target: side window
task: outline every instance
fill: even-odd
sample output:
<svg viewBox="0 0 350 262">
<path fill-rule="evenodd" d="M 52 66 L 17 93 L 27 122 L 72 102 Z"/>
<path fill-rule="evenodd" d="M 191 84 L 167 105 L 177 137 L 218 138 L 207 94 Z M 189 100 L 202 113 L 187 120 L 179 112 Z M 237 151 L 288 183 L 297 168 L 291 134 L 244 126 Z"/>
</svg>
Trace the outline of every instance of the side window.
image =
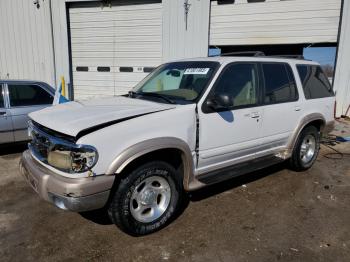
<svg viewBox="0 0 350 262">
<path fill-rule="evenodd" d="M 41 87 L 37 85 L 15 84 L 10 84 L 12 85 L 8 85 L 9 91 L 10 104 L 12 107 L 23 106 L 41 105 L 48 104 L 52 104 L 53 100 L 53 96 Z"/>
<path fill-rule="evenodd" d="M 3 89 L 1 83 L 0 85 L 0 108 L 4 108 L 4 102 Z"/>
<path fill-rule="evenodd" d="M 267 104 L 281 103 L 286 102 L 295 101 L 298 99 L 298 95 L 295 82 L 294 80 L 293 73 L 289 67 L 283 63 L 263 63 L 262 65 L 264 80 L 265 91 L 264 92 L 264 103 Z"/>
<path fill-rule="evenodd" d="M 297 69 L 302 83 L 305 96 L 306 99 L 313 99 L 318 98 L 329 97 L 334 96 L 331 86 L 327 78 L 320 67 L 315 65 L 297 65 Z"/>
<path fill-rule="evenodd" d="M 225 93 L 232 96 L 234 103 L 234 108 L 239 107 L 246 107 L 258 104 L 257 103 L 257 92 L 258 88 L 257 65 L 253 63 L 233 63 L 235 64 L 228 65 L 220 76 L 216 83 L 213 91 L 213 95 L 223 93 Z"/>
</svg>

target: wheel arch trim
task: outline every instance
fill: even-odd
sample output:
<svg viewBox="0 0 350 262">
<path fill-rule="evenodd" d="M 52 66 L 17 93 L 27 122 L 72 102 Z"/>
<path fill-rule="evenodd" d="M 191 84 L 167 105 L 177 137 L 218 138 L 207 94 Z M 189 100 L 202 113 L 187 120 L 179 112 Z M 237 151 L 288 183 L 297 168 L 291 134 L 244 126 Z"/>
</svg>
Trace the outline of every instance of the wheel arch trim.
<svg viewBox="0 0 350 262">
<path fill-rule="evenodd" d="M 294 130 L 292 134 L 291 138 L 288 143 L 287 147 L 289 151 L 290 155 L 294 149 L 295 145 L 300 134 L 303 129 L 309 124 L 314 121 L 321 121 L 322 123 L 320 130 L 322 132 L 326 125 L 327 124 L 325 119 L 322 114 L 318 113 L 313 113 L 303 117 L 299 123 L 299 124 Z"/>
<path fill-rule="evenodd" d="M 115 158 L 109 166 L 105 174 L 108 175 L 117 175 L 121 174 L 124 169 L 132 162 L 140 157 L 158 150 L 165 149 L 178 149 L 181 153 L 181 157 L 183 164 L 184 171 L 183 178 L 183 183 L 185 190 L 189 190 L 189 184 L 193 178 L 194 170 L 194 164 L 192 154 L 190 149 L 187 143 L 179 138 L 171 137 L 161 137 L 140 142 L 131 146 L 126 149 Z"/>
</svg>

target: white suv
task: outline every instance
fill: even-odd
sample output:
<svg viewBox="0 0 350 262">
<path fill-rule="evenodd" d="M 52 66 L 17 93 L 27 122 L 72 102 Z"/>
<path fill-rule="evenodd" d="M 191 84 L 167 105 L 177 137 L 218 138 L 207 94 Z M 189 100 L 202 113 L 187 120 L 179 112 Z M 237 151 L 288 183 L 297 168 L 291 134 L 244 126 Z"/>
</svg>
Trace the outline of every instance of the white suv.
<svg viewBox="0 0 350 262">
<path fill-rule="evenodd" d="M 307 170 L 314 163 L 319 150 L 321 134 L 332 130 L 335 98 L 330 84 L 317 63 L 305 60 L 262 57 L 213 57 L 182 60 L 161 65 L 142 81 L 127 95 L 110 98 L 71 102 L 46 109 L 30 114 L 31 121 L 29 129 L 32 139 L 28 151 L 24 152 L 20 166 L 22 172 L 33 188 L 41 197 L 61 208 L 79 212 L 107 207 L 111 220 L 121 229 L 132 235 L 144 235 L 158 230 L 170 222 L 178 210 L 187 191 L 193 190 L 262 168 L 288 159 L 293 170 Z"/>
</svg>

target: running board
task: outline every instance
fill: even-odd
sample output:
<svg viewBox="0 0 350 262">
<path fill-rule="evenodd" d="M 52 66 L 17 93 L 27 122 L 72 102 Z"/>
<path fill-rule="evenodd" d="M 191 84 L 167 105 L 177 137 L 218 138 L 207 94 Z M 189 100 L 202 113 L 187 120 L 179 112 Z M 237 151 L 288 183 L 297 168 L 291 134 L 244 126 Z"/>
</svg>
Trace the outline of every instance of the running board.
<svg viewBox="0 0 350 262">
<path fill-rule="evenodd" d="M 197 176 L 196 179 L 205 184 L 212 184 L 220 182 L 242 175 L 276 164 L 284 161 L 284 159 L 279 158 L 274 155 L 270 155 L 245 162 L 241 163 L 208 173 Z"/>
</svg>

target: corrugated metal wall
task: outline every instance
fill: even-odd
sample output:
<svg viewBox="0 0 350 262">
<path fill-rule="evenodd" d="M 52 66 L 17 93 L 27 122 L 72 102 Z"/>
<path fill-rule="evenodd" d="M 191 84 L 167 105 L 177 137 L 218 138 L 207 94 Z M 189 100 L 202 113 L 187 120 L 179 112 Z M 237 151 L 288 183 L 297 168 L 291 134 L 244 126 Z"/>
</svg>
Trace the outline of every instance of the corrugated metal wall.
<svg viewBox="0 0 350 262">
<path fill-rule="evenodd" d="M 313 43 L 336 42 L 337 40 L 341 0 L 319 0 L 315 1 L 305 0 L 290 0 L 286 1 L 276 0 L 266 0 L 265 2 L 249 3 L 245 0 L 237 0 L 232 4 L 218 4 L 218 1 L 211 1 L 210 30 L 210 45 L 255 45 Z"/>
<path fill-rule="evenodd" d="M 345 115 L 348 108 L 350 104 L 350 1 L 344 0 L 343 13 L 341 29 L 339 44 L 335 76 L 334 81 L 334 88 L 336 92 L 337 108 L 337 116 Z M 348 116 L 350 116 L 350 109 L 348 112 Z"/>
<path fill-rule="evenodd" d="M 207 56 L 208 54 L 208 40 L 209 18 L 209 14 L 210 0 L 188 0 L 189 7 L 187 17 L 187 30 L 186 27 L 186 18 L 184 5 L 185 1 L 183 0 L 163 0 L 163 61 L 167 61 L 181 58 Z"/>
<path fill-rule="evenodd" d="M 54 84 L 53 54 L 52 49 L 52 39 L 50 21 L 50 16 L 49 1 L 40 2 L 40 8 L 36 7 L 31 0 L 0 0 L 0 79 L 26 79 L 47 81 L 50 84 Z"/>
</svg>

